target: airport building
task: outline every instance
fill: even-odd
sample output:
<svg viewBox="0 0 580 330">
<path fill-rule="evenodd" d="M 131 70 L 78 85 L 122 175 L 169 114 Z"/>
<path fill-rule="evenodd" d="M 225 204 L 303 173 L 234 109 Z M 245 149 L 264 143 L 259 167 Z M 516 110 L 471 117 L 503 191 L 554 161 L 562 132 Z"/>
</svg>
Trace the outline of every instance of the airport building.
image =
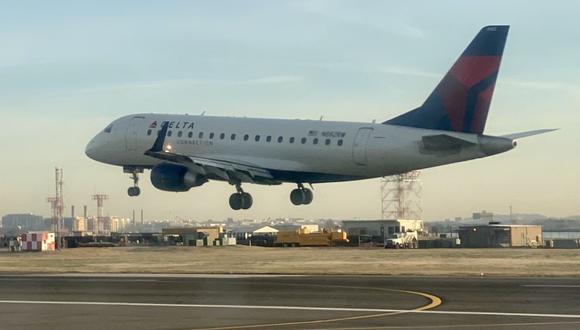
<svg viewBox="0 0 580 330">
<path fill-rule="evenodd" d="M 388 239 L 397 235 L 409 232 L 420 232 L 424 231 L 423 220 L 401 219 L 387 219 L 385 220 L 345 220 L 342 224 L 342 229 L 347 233 L 349 241 L 356 244 L 364 242 L 382 244 Z"/>
<path fill-rule="evenodd" d="M 462 247 L 473 248 L 486 248 L 509 247 L 532 247 L 543 246 L 542 229 L 541 225 L 511 225 L 490 224 L 486 225 L 481 225 L 463 226 L 459 228 L 459 236 Z"/>
<path fill-rule="evenodd" d="M 373 236 L 392 235 L 396 233 L 401 233 L 409 231 L 423 231 L 423 220 L 393 219 L 388 219 L 386 220 L 347 220 L 343 221 L 343 230 L 347 232 L 350 235 L 368 235 Z"/>
<path fill-rule="evenodd" d="M 212 226 L 210 227 L 193 227 L 171 228 L 166 228 L 162 229 L 162 233 L 163 239 L 167 242 L 173 241 L 174 242 L 180 242 L 188 246 L 210 246 L 231 245 L 235 245 L 236 241 L 235 237 L 230 237 L 224 232 L 224 228 L 221 226 Z"/>
</svg>

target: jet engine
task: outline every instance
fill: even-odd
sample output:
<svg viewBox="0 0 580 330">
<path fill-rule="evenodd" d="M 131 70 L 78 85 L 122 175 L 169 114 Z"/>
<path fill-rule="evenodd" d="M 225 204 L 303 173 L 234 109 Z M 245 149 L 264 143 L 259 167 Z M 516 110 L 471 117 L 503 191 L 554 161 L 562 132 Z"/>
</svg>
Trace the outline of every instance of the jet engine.
<svg viewBox="0 0 580 330">
<path fill-rule="evenodd" d="M 154 167 L 151 171 L 150 179 L 153 186 L 160 190 L 175 192 L 182 192 L 187 191 L 193 187 L 201 186 L 209 180 L 206 177 L 195 174 L 189 171 L 186 167 L 168 163 L 163 163 Z"/>
</svg>

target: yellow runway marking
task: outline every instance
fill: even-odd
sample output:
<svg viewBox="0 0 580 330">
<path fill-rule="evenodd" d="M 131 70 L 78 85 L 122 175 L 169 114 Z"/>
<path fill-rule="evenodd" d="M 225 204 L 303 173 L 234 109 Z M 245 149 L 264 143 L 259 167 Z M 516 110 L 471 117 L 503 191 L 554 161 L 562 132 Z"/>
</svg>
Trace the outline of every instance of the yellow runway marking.
<svg viewBox="0 0 580 330">
<path fill-rule="evenodd" d="M 199 330 L 231 330 L 248 329 L 265 328 L 289 326 L 326 323 L 374 318 L 403 314 L 418 311 L 422 311 L 432 309 L 442 304 L 442 300 L 436 296 L 428 293 L 406 290 L 389 289 L 385 288 L 349 286 L 333 285 L 294 284 L 283 284 L 289 286 L 313 287 L 328 288 L 353 289 L 364 290 L 384 291 L 389 292 L 405 293 L 420 296 L 429 300 L 429 304 L 406 311 L 391 312 L 374 314 L 369 314 L 354 316 L 326 319 L 298 321 L 274 323 L 230 326 L 206 328 L 202 328 Z"/>
</svg>

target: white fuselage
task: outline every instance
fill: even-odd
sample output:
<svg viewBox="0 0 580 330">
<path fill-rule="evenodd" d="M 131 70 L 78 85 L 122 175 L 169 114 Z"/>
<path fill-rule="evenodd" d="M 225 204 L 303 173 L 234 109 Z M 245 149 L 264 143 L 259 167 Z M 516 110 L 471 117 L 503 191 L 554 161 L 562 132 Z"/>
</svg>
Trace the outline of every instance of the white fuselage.
<svg viewBox="0 0 580 330">
<path fill-rule="evenodd" d="M 496 152 L 491 153 L 482 148 L 480 135 L 381 124 L 326 121 L 265 119 L 155 114 L 137 114 L 120 118 L 113 122 L 107 130 L 100 133 L 88 144 L 86 152 L 93 159 L 113 165 L 150 168 L 164 161 L 143 154 L 153 145 L 163 122 L 169 122 L 169 129 L 165 143 L 170 146 L 172 152 L 184 155 L 242 163 L 270 170 L 282 182 L 328 182 L 360 179 L 385 176 L 487 156 Z M 473 146 L 450 152 L 430 152 L 422 150 L 422 137 L 443 134 L 473 142 Z"/>
</svg>

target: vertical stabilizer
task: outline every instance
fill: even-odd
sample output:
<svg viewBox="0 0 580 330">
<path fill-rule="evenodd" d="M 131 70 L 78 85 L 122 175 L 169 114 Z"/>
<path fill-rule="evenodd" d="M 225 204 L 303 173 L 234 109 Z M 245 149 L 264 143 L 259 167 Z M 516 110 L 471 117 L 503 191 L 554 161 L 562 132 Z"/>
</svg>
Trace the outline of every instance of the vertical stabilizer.
<svg viewBox="0 0 580 330">
<path fill-rule="evenodd" d="M 509 26 L 486 26 L 476 36 L 423 104 L 418 108 L 385 122 L 387 124 L 423 128 L 482 134 L 484 129 L 507 37 Z"/>
</svg>

